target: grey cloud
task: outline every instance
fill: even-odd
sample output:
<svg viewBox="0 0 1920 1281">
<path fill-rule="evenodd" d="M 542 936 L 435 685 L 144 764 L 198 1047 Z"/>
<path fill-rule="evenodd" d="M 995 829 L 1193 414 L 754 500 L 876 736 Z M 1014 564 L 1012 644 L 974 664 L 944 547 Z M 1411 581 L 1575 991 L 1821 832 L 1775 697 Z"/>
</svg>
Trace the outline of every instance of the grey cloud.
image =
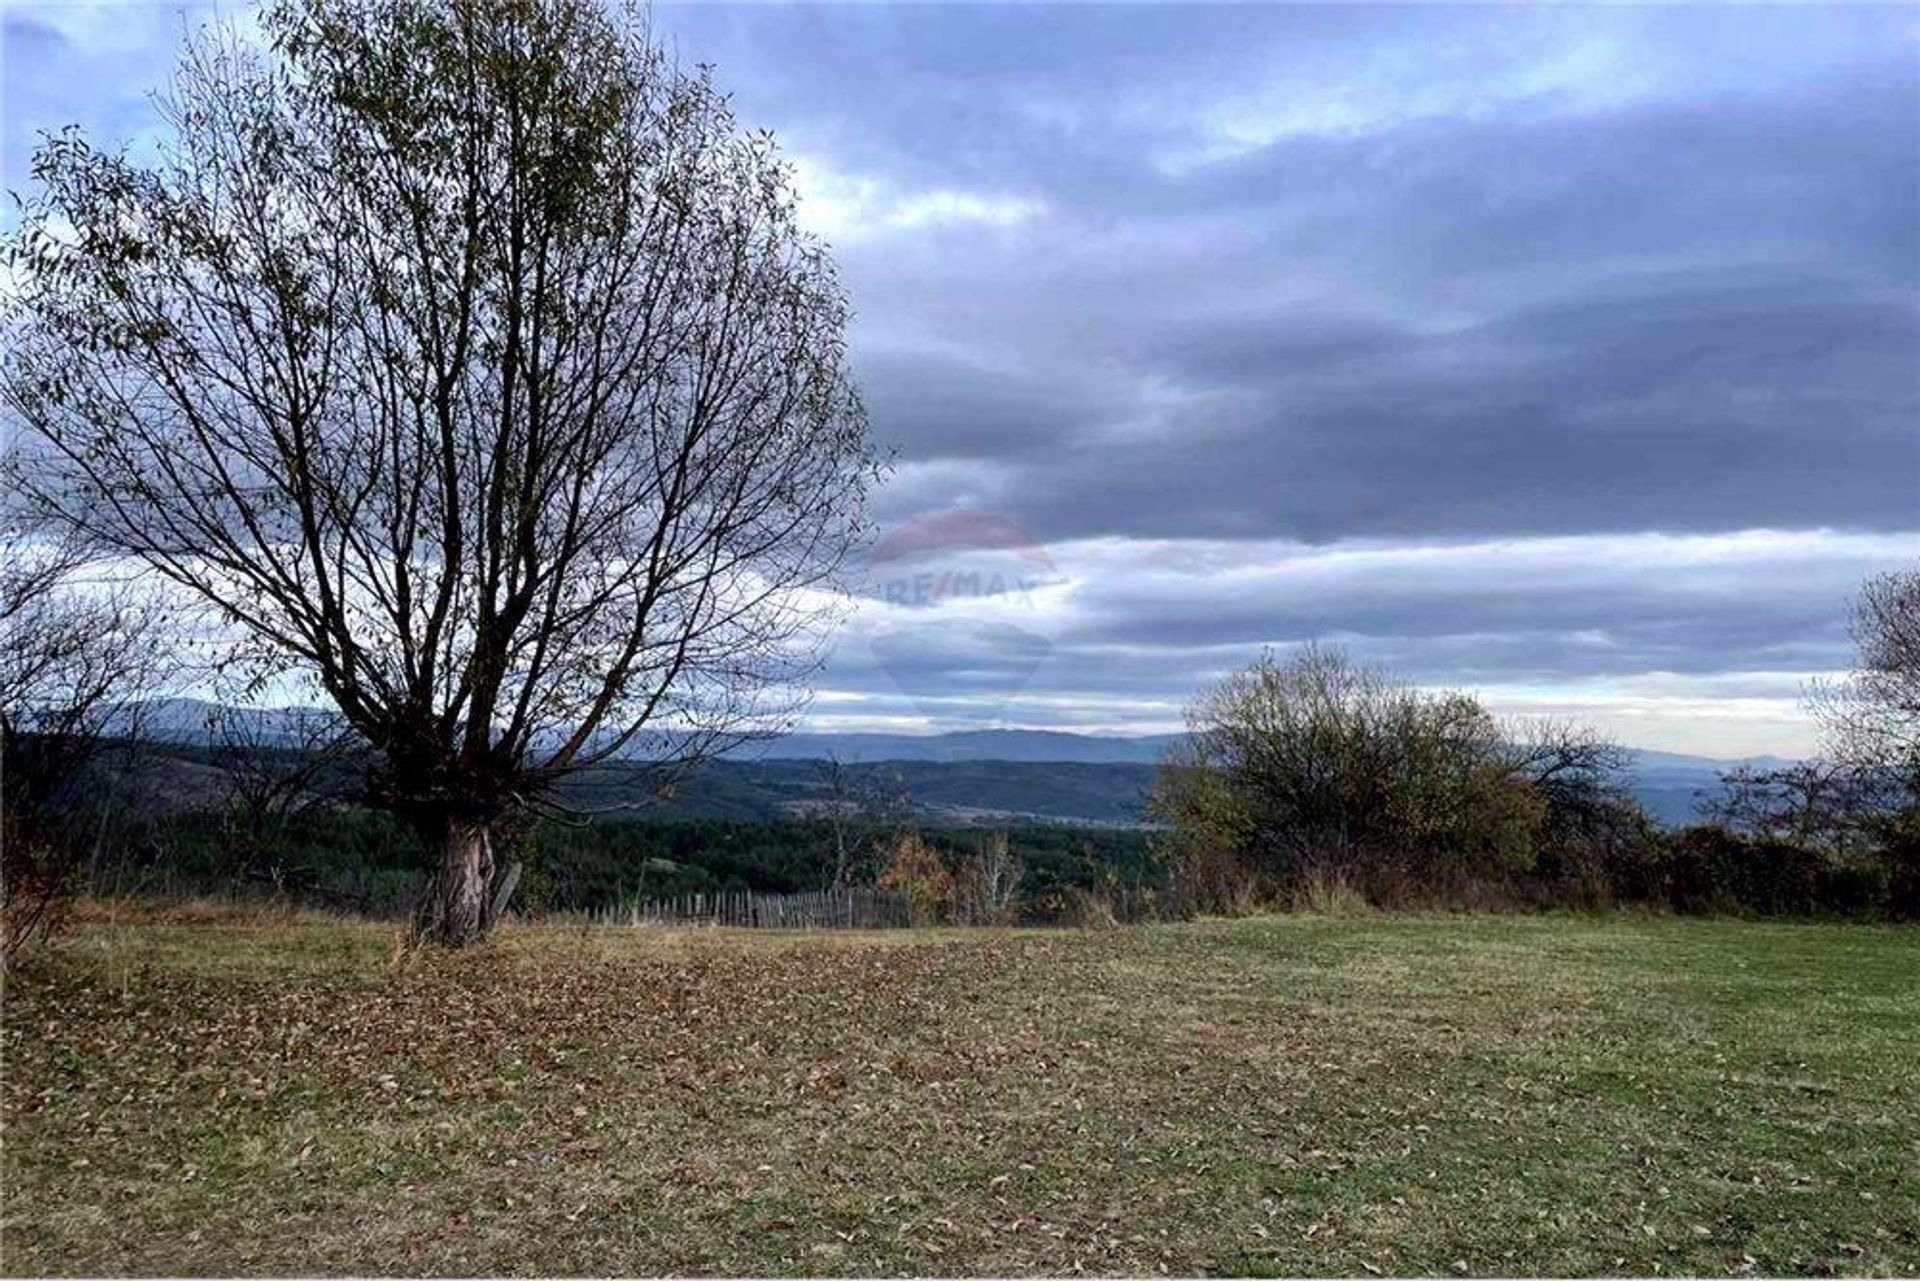
<svg viewBox="0 0 1920 1281">
<path fill-rule="evenodd" d="M 882 441 L 890 443 L 896 424 L 911 423 L 911 436 L 904 442 L 915 456 L 954 459 L 1010 459 L 1044 452 L 1049 440 L 1086 430 L 1127 410 L 1126 401 L 1100 386 L 1073 386 L 1057 375 L 987 364 L 945 353 L 883 347 L 860 356 L 858 374 Z"/>
<path fill-rule="evenodd" d="M 1172 380 L 1215 393 L 1168 441 L 1135 442 L 1034 477 L 1021 509 L 1052 536 L 1104 531 L 1313 537 L 1781 526 L 1911 527 L 1920 511 L 1919 324 L 1911 299 L 1885 287 L 1838 289 L 1823 281 L 1789 279 L 1730 291 L 1718 281 L 1671 281 L 1663 292 L 1628 302 L 1563 303 L 1452 334 L 1428 335 L 1341 322 L 1321 328 L 1291 316 L 1177 334 L 1146 363 Z"/>
<path fill-rule="evenodd" d="M 909 314 L 986 353 L 1018 348 L 1053 387 L 1009 385 L 989 416 L 1008 447 L 994 455 L 992 490 L 1050 537 L 1095 533 L 1344 536 L 1825 524 L 1909 528 L 1920 505 L 1916 295 L 1920 285 L 1920 85 L 1905 59 L 1860 57 L 1845 78 L 1794 77 L 1697 100 L 1680 93 L 1612 110 L 1397 122 L 1381 133 L 1289 139 L 1183 176 L 1157 171 L 1141 144 L 1122 168 L 1109 150 L 1062 158 L 1051 174 L 1051 216 L 959 263 L 886 244 L 844 254 L 876 331 Z M 882 419 L 909 459 L 981 457 L 952 443 L 970 406 L 936 390 Z M 1120 430 L 1082 432 L 1102 447 L 1062 462 L 1031 446 L 1088 417 Z M 1161 378 L 1197 393 L 1184 409 L 1112 406 L 1114 393 L 1144 395 Z M 1133 429 L 1156 411 L 1166 424 L 1157 437 Z"/>
<path fill-rule="evenodd" d="M 1171 651 L 1220 649 L 1251 652 L 1260 645 L 1345 635 L 1360 643 L 1388 646 L 1418 672 L 1461 679 L 1497 673 L 1534 678 L 1658 669 L 1693 672 L 1842 666 L 1846 659 L 1845 602 L 1863 568 L 1859 562 L 1813 569 L 1785 560 L 1741 575 L 1621 565 L 1606 573 L 1550 575 L 1517 572 L 1496 555 L 1449 571 L 1406 566 L 1357 574 L 1348 580 L 1249 591 L 1228 583 L 1193 583 L 1190 592 L 1167 591 L 1164 583 L 1129 592 L 1123 575 L 1111 592 L 1092 592 L 1084 613 L 1060 638 L 1063 647 L 1114 645 Z M 1729 599 L 1734 590 L 1765 581 L 1775 589 Z"/>
<path fill-rule="evenodd" d="M 1212 674 L 1240 664 L 1262 647 L 1329 639 L 1433 684 L 1552 683 L 1668 672 L 1698 683 L 1744 673 L 1779 686 L 1779 673 L 1834 671 L 1847 663 L 1846 603 L 1863 575 L 1920 555 L 1916 537 L 1751 534 L 1732 539 L 1592 538 L 1409 548 L 1127 543 L 1067 544 L 1052 550 L 1075 587 L 1067 607 L 1010 599 L 988 617 L 959 610 L 930 620 L 916 613 L 863 619 L 844 639 L 827 674 L 833 689 L 948 696 L 991 693 L 1001 702 L 1014 675 L 1030 680 L 1030 691 L 1178 702 Z"/>
<path fill-rule="evenodd" d="M 651 19 L 687 62 L 712 60 L 746 123 L 769 126 L 811 163 L 884 193 L 956 192 L 1033 201 L 1036 213 L 1007 225 L 945 224 L 848 236 L 835 250 L 859 313 L 853 348 L 882 440 L 898 446 L 901 467 L 877 503 L 885 524 L 958 504 L 1001 513 L 1040 541 L 1205 539 L 1328 543 L 1760 529 L 1920 530 L 1920 79 L 1911 13 L 1893 7 L 1474 10 L 1372 6 L 686 6 L 660 6 Z M 1105 703 L 1165 704 L 1263 644 L 1332 635 L 1434 682 L 1564 681 L 1670 670 L 1696 677 L 1819 670 L 1845 661 L 1844 599 L 1861 574 L 1894 558 L 1782 558 L 1750 571 L 1625 564 L 1547 572 L 1523 556 L 1314 578 L 1267 597 L 1200 566 L 1157 573 L 1146 545 L 1123 540 L 1032 645 L 996 646 L 992 631 L 926 635 L 882 662 L 866 635 L 849 635 L 828 672 L 829 686 L 907 715 L 902 678 L 950 718 L 996 718 L 989 696 L 1031 660 L 1030 719 L 1123 719 Z M 124 31 L 83 33 L 65 9 L 7 9 L 7 184 L 22 186 L 32 131 L 78 119 L 109 140 L 151 127 L 140 95 L 164 79 L 181 25 L 170 9 L 124 5 Z"/>
</svg>

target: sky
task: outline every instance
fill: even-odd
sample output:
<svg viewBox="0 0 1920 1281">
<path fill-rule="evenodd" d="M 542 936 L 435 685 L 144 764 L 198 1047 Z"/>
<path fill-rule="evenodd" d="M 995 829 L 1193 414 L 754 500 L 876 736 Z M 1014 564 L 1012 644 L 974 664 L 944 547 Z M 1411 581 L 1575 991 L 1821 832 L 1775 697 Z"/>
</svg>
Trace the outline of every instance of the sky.
<svg viewBox="0 0 1920 1281">
<path fill-rule="evenodd" d="M 1472 689 L 1503 714 L 1576 717 L 1631 745 L 1725 756 L 1814 751 L 1803 687 L 1848 665 L 1848 600 L 1868 573 L 1920 564 L 1920 11 L 1910 6 L 1797 8 L 658 4 L 649 20 L 683 64 L 710 63 L 744 124 L 773 130 L 793 164 L 805 224 L 830 243 L 857 312 L 851 354 L 893 472 L 875 500 L 881 534 L 857 566 L 859 593 L 818 681 L 811 728 L 910 730 L 1024 725 L 1110 733 L 1171 731 L 1194 692 L 1261 653 L 1318 639 L 1431 687 Z M 96 139 L 150 147 L 157 123 L 145 95 L 166 76 L 186 27 L 245 7 L 8 2 L 4 17 L 4 184 L 24 189 L 35 132 L 77 121 Z"/>
</svg>

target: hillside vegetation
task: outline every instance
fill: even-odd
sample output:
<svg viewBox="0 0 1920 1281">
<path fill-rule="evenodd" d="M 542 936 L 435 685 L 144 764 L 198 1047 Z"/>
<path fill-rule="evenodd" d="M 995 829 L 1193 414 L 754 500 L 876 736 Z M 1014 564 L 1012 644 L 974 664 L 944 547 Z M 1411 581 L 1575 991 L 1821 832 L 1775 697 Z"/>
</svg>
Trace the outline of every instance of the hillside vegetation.
<svg viewBox="0 0 1920 1281">
<path fill-rule="evenodd" d="M 24 957 L 6 981 L 2 1265 L 10 1273 L 1157 1273 L 1913 1273 L 1920 1270 L 1920 932 L 1899 928 L 1623 918 L 1279 918 L 1084 932 L 927 931 L 833 936 L 509 928 L 476 956 L 395 955 L 391 927 L 283 923 L 204 928 L 91 924 L 59 948 Z"/>
</svg>

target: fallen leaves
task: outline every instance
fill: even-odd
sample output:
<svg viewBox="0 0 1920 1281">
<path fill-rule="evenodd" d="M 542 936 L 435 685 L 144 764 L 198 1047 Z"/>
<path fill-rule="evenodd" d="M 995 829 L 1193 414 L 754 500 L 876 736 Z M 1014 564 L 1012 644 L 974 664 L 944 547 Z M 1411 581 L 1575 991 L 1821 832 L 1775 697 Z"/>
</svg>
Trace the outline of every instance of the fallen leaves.
<svg viewBox="0 0 1920 1281">
<path fill-rule="evenodd" d="M 1642 964 L 1607 927 L 1486 922 L 1327 925 L 1277 921 L 1072 935 L 850 938 L 517 934 L 479 955 L 380 965 L 382 943 L 316 927 L 275 941 L 289 955 L 228 952 L 229 935 L 176 936 L 136 983 L 108 983 L 77 956 L 10 978 L 5 1013 L 6 1228 L 22 1268 L 110 1258 L 151 1271 L 526 1271 L 1127 1273 L 1258 1270 L 1349 1273 L 1608 1270 L 1781 1271 L 1793 1261 L 1748 1226 L 1784 1203 L 1820 1229 L 1795 1256 L 1854 1271 L 1898 1271 L 1919 1252 L 1893 1213 L 1897 1077 L 1858 1057 L 1839 1067 L 1828 1009 L 1864 979 L 1858 950 L 1839 967 L 1800 960 L 1819 1001 L 1752 1027 L 1732 996 L 1664 987 L 1701 971 L 1695 940 L 1742 946 L 1698 923 L 1636 927 L 1633 949 L 1671 947 L 1689 963 Z M 1874 1000 L 1913 1011 L 1894 956 Z M 1673 1038 L 1667 1018 L 1712 1022 L 1713 1037 Z M 1706 1080 L 1712 1109 L 1674 1112 Z M 1797 1143 L 1791 1165 L 1769 1157 L 1783 1133 Z M 1782 979 L 1755 969 L 1774 1012 Z"/>
</svg>

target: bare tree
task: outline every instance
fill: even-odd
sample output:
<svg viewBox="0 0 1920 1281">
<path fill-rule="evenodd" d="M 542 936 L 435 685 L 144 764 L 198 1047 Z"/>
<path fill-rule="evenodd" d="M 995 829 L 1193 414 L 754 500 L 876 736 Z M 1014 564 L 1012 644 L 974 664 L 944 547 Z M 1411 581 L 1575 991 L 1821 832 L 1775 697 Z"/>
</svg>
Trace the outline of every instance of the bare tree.
<svg viewBox="0 0 1920 1281">
<path fill-rule="evenodd" d="M 485 931 L 494 825 L 519 808 L 547 803 L 560 775 L 624 755 L 698 755 L 720 742 L 784 724 L 815 661 L 836 570 L 859 533 L 875 463 L 844 353 L 847 304 L 824 248 L 797 229 L 789 174 L 768 134 L 741 130 L 706 71 L 679 72 L 635 19 L 588 0 L 281 0 L 262 14 L 263 44 L 214 33 L 191 41 L 164 110 L 172 136 L 152 169 L 95 150 L 73 131 L 53 137 L 35 157 L 37 187 L 7 256 L 19 280 L 4 397 L 38 440 L 32 491 L 48 514 L 93 543 L 139 559 L 207 604 L 228 627 L 228 660 L 308 676 L 380 756 L 374 795 L 439 850 L 415 936 L 457 946 Z"/>
<path fill-rule="evenodd" d="M 327 808 L 354 799 L 365 766 L 363 741 L 336 714 L 316 707 L 267 712 L 222 705 L 207 716 L 209 762 L 220 771 L 225 835 L 242 875 L 281 879 L 281 868 L 271 863 L 293 826 Z"/>
<path fill-rule="evenodd" d="M 82 836 L 75 819 L 97 808 L 84 803 L 103 788 L 98 767 L 107 744 L 132 731 L 131 713 L 137 700 L 152 691 L 156 665 L 156 614 L 123 583 L 102 576 L 78 547 L 21 524 L 11 511 L 0 525 L 0 903 L 4 904 L 4 949 L 8 952 L 48 928 L 82 858 Z"/>
<path fill-rule="evenodd" d="M 1545 804 L 1542 838 L 1546 844 L 1606 842 L 1638 831 L 1646 819 L 1626 780 L 1632 761 L 1631 753 L 1584 724 L 1556 719 L 1545 719 L 1514 726 L 1508 737 L 1513 775 L 1531 786 Z"/>
<path fill-rule="evenodd" d="M 1883 767 L 1861 767 L 1845 761 L 1806 761 L 1768 770 L 1744 766 L 1722 773 L 1720 793 L 1700 803 L 1702 816 L 1744 837 L 1785 841 L 1806 848 L 1822 848 L 1846 855 L 1874 848 L 1881 840 L 1886 821 L 1912 800 L 1902 775 Z"/>
<path fill-rule="evenodd" d="M 853 879 L 870 879 L 877 869 L 874 865 L 882 853 L 882 845 L 912 823 L 914 811 L 910 796 L 900 787 L 897 776 L 889 779 L 881 769 L 853 770 L 831 753 L 827 758 L 816 763 L 823 797 L 818 808 L 826 822 L 832 846 L 832 867 L 828 887 L 839 890 Z"/>
<path fill-rule="evenodd" d="M 1855 606 L 1851 631 L 1859 653 L 1856 668 L 1838 683 L 1815 685 L 1808 699 L 1826 731 L 1828 753 L 1835 759 L 1858 767 L 1897 770 L 1920 788 L 1920 569 L 1877 575 L 1866 580 Z"/>
<path fill-rule="evenodd" d="M 837 756 L 831 755 L 818 764 L 827 795 L 825 813 L 833 843 L 833 867 L 828 888 L 839 889 L 845 885 L 849 869 L 849 829 L 855 817 L 853 810 L 857 802 L 848 783 L 846 772 Z"/>
<path fill-rule="evenodd" d="M 1013 850 L 1007 832 L 994 830 L 983 837 L 978 852 L 963 860 L 955 877 L 954 893 L 956 914 L 963 923 L 1004 925 L 1013 921 L 1026 871 L 1025 864 Z"/>
</svg>

